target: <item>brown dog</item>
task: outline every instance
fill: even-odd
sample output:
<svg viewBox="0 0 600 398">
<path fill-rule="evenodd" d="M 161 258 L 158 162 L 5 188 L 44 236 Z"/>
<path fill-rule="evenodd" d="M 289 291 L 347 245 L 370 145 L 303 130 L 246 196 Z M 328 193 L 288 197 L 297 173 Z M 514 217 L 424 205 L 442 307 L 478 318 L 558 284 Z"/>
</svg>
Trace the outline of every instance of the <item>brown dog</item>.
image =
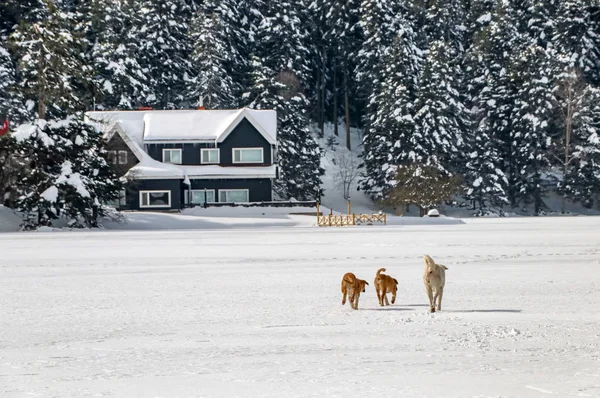
<svg viewBox="0 0 600 398">
<path fill-rule="evenodd" d="M 345 305 L 347 295 L 349 295 L 349 300 L 350 304 L 353 309 L 357 310 L 358 308 L 359 297 L 361 292 L 365 292 L 365 286 L 369 284 L 365 280 L 361 280 L 357 278 L 354 274 L 349 272 L 344 275 L 341 282 L 341 291 L 343 295 L 342 305 Z"/>
<path fill-rule="evenodd" d="M 394 304 L 396 299 L 398 281 L 394 278 L 388 275 L 381 274 L 381 272 L 385 272 L 387 270 L 384 268 L 380 268 L 377 272 L 374 280 L 374 284 L 380 306 L 384 306 L 384 301 L 386 305 L 390 305 L 387 297 L 387 293 L 392 293 L 392 304 Z"/>
<path fill-rule="evenodd" d="M 438 264 L 428 255 L 424 255 L 425 267 L 423 279 L 430 305 L 430 312 L 436 312 L 436 299 L 437 301 L 437 310 L 441 311 L 441 305 L 445 283 L 445 271 L 449 269 L 444 265 Z"/>
</svg>

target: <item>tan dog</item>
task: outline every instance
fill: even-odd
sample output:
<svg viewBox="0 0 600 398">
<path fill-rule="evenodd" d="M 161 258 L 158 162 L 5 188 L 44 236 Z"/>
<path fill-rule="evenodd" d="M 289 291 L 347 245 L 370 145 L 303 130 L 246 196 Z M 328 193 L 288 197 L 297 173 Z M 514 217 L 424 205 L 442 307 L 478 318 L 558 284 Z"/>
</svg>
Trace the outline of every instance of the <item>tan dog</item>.
<svg viewBox="0 0 600 398">
<path fill-rule="evenodd" d="M 396 299 L 398 281 L 390 276 L 388 275 L 381 274 L 381 272 L 385 272 L 387 270 L 384 268 L 380 268 L 377 272 L 374 280 L 374 284 L 380 306 L 384 306 L 384 301 L 386 305 L 390 305 L 387 297 L 387 293 L 392 293 L 392 304 L 394 304 Z"/>
<path fill-rule="evenodd" d="M 428 255 L 424 255 L 425 267 L 423 279 L 430 304 L 430 311 L 435 313 L 435 305 L 437 299 L 437 310 L 440 311 L 444 287 L 445 285 L 445 270 L 449 269 L 442 264 L 438 264 Z M 435 297 L 433 294 L 435 291 Z"/>
<path fill-rule="evenodd" d="M 342 305 L 345 305 L 347 295 L 349 295 L 349 301 L 352 308 L 356 310 L 358 309 L 358 305 L 360 294 L 361 292 L 365 292 L 365 286 L 369 284 L 365 280 L 361 280 L 357 278 L 353 273 L 346 273 L 343 277 L 341 284 L 341 291 L 343 295 Z"/>
</svg>

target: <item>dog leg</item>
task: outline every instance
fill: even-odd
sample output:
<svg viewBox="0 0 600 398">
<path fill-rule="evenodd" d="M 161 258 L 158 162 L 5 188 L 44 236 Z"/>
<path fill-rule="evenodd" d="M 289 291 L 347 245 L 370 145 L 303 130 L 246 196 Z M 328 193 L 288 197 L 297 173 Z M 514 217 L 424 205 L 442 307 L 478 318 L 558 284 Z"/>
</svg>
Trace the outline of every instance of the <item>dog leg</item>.
<svg viewBox="0 0 600 398">
<path fill-rule="evenodd" d="M 342 305 L 345 305 L 347 296 L 347 292 L 346 289 L 343 289 L 342 292 L 343 292 Z"/>
<path fill-rule="evenodd" d="M 354 307 L 355 308 L 353 309 L 358 310 L 358 305 L 360 294 L 356 294 L 354 304 L 355 302 Z"/>
<path fill-rule="evenodd" d="M 437 310 L 440 311 L 441 311 L 441 305 L 443 293 L 443 288 L 440 288 L 439 290 L 438 303 Z"/>
<path fill-rule="evenodd" d="M 426 287 L 426 291 L 429 299 L 430 307 L 430 312 L 435 312 L 435 308 L 433 300 L 433 293 L 431 288 L 428 284 Z"/>
<path fill-rule="evenodd" d="M 391 303 L 394 304 L 395 304 L 396 298 L 396 292 L 393 292 L 392 295 L 392 299 Z"/>
<path fill-rule="evenodd" d="M 383 296 L 385 300 L 385 305 L 389 305 L 388 306 L 390 305 L 387 297 L 387 291 L 384 291 L 383 294 Z"/>
<path fill-rule="evenodd" d="M 376 287 L 376 292 L 378 300 L 380 306 L 383 306 L 382 299 L 380 293 L 379 288 Z"/>
</svg>

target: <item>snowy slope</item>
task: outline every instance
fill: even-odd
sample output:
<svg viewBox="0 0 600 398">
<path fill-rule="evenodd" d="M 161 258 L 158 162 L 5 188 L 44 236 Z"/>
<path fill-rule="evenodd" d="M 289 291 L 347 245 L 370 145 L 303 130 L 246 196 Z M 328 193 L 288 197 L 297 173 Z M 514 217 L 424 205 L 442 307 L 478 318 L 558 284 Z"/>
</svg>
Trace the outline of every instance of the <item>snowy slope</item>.
<svg viewBox="0 0 600 398">
<path fill-rule="evenodd" d="M 339 185 L 336 175 L 336 167 L 334 160 L 337 153 L 347 151 L 345 144 L 345 132 L 343 124 L 339 126 L 339 137 L 335 136 L 332 123 L 325 124 L 325 131 L 324 138 L 315 137 L 320 147 L 324 150 L 324 154 L 321 164 L 325 170 L 325 174 L 322 180 L 325 193 L 321 201 L 323 205 L 337 212 L 347 213 L 347 202 L 343 196 L 343 190 Z M 358 178 L 351 187 L 350 194 L 351 209 L 354 213 L 371 213 L 379 209 L 374 205 L 373 201 L 369 198 L 362 191 L 357 191 Z M 352 127 L 351 132 L 351 138 L 352 156 L 358 161 L 363 148 L 362 145 L 361 130 Z M 333 149 L 328 148 L 327 141 L 329 137 L 336 137 L 337 143 Z"/>
<path fill-rule="evenodd" d="M 281 228 L 167 232 L 161 231 L 3 234 L 0 240 L 0 331 L 0 396 L 113 397 L 375 397 L 600 397 L 600 280 L 596 217 L 469 219 L 465 225 L 430 227 L 378 227 L 349 229 Z M 358 312 L 340 305 L 340 276 L 350 270 L 371 283 L 378 267 L 384 267 L 400 281 L 397 305 L 379 308 L 372 284 L 362 296 Z M 428 315 L 421 277 L 425 252 L 449 267 L 442 312 Z"/>
</svg>

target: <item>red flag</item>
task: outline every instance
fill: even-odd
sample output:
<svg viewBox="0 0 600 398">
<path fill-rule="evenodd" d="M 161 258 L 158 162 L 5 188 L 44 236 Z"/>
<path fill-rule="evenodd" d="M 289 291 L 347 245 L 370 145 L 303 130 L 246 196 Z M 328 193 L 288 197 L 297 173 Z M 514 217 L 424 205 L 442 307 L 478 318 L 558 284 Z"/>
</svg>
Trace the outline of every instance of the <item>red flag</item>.
<svg viewBox="0 0 600 398">
<path fill-rule="evenodd" d="M 5 119 L 3 124 L 0 127 L 0 136 L 1 136 L 5 135 L 8 131 L 9 127 L 9 124 L 8 119 Z"/>
</svg>

